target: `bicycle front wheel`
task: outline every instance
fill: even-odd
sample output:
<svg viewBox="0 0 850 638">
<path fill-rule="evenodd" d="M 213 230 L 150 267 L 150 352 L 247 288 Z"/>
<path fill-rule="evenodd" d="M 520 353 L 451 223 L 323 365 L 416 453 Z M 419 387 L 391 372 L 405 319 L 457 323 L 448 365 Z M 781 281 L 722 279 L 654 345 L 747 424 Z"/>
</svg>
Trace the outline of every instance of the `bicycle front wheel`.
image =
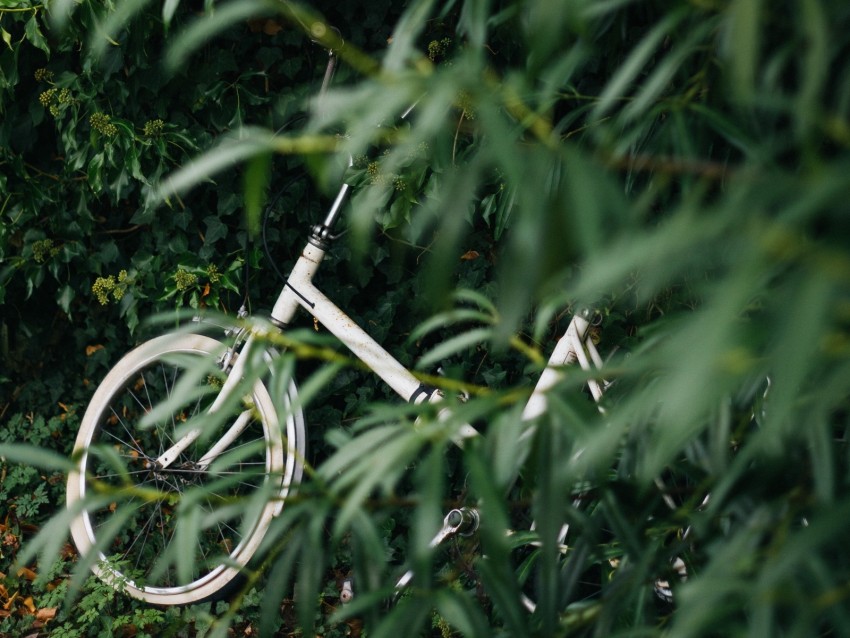
<svg viewBox="0 0 850 638">
<path fill-rule="evenodd" d="M 71 526 L 72 537 L 82 557 L 93 557 L 92 569 L 102 580 L 134 597 L 158 605 L 183 605 L 215 598 L 234 581 L 253 558 L 274 516 L 280 513 L 289 490 L 300 478 L 304 443 L 302 414 L 294 405 L 293 383 L 278 411 L 263 383 L 257 380 L 237 401 L 226 402 L 209 423 L 202 420 L 228 375 L 222 364 L 226 347 L 216 340 L 202 335 L 184 334 L 158 337 L 131 351 L 109 372 L 97 390 L 84 415 L 74 448 L 75 470 L 70 473 L 67 486 L 67 506 L 75 513 Z M 191 430 L 202 432 L 165 468 L 157 460 Z"/>
</svg>

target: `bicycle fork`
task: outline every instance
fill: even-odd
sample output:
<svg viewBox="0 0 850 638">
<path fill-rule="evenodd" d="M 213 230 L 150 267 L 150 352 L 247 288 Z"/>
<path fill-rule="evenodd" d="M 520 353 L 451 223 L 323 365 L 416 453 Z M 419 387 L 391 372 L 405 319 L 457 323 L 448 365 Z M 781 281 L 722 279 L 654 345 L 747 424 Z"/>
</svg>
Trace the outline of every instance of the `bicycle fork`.
<svg viewBox="0 0 850 638">
<path fill-rule="evenodd" d="M 249 410 L 243 410 L 225 433 L 218 441 L 199 461 L 197 465 L 199 469 L 205 470 L 214 459 L 232 444 L 250 422 L 251 414 Z M 219 393 L 206 413 L 212 414 L 219 410 L 231 396 L 243 379 L 247 357 L 243 356 L 237 358 Z M 202 427 L 196 427 L 187 432 L 184 436 L 161 454 L 155 461 L 154 466 L 158 469 L 164 469 L 168 467 L 193 443 L 202 435 Z M 250 352 L 254 345 L 254 336 L 249 336 L 241 350 L 242 353 Z M 233 351 L 228 351 L 228 356 L 232 356 Z"/>
</svg>

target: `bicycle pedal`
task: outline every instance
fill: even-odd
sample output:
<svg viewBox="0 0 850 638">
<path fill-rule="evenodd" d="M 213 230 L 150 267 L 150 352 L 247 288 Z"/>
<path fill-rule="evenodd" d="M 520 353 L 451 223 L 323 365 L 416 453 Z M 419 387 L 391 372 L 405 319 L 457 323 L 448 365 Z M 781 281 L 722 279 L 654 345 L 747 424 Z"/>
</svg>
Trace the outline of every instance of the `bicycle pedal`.
<svg viewBox="0 0 850 638">
<path fill-rule="evenodd" d="M 339 596 L 341 603 L 346 604 L 352 601 L 354 597 L 354 592 L 353 588 L 352 579 L 349 578 L 344 580 L 340 588 L 340 596 Z"/>
<path fill-rule="evenodd" d="M 470 536 L 476 532 L 479 526 L 479 515 L 477 510 L 467 507 L 459 509 L 455 509 L 449 512 L 445 518 L 444 523 L 451 534 L 457 534 L 465 537 Z"/>
</svg>

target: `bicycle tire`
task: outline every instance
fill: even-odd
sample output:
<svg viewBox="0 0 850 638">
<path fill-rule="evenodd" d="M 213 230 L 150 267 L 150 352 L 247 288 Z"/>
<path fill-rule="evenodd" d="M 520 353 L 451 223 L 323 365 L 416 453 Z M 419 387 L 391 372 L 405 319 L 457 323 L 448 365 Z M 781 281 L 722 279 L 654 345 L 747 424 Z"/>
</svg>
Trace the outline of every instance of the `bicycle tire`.
<svg viewBox="0 0 850 638">
<path fill-rule="evenodd" d="M 126 355 L 111 369 L 97 389 L 83 417 L 74 448 L 75 470 L 69 473 L 66 502 L 74 514 L 71 525 L 72 538 L 82 558 L 95 552 L 91 569 L 102 580 L 134 597 L 159 606 L 184 605 L 219 598 L 253 559 L 273 518 L 282 511 L 287 494 L 301 479 L 305 430 L 294 383 L 290 383 L 283 404 L 284 423 L 279 424 L 278 411 L 264 383 L 254 382 L 249 400 L 237 407 L 247 425 L 210 464 L 199 471 L 198 461 L 211 445 L 202 438 L 194 443 L 166 471 L 152 466 L 151 461 L 176 439 L 182 424 L 208 407 L 225 375 L 218 363 L 227 347 L 212 337 L 194 334 L 178 334 L 151 339 Z M 138 421 L 162 399 L 169 399 L 174 410 L 145 428 Z M 176 515 L 181 508 L 194 513 L 197 534 L 190 546 L 183 516 Z M 270 497 L 260 503 L 257 490 Z M 180 380 L 179 396 L 172 393 Z M 195 381 L 190 392 L 186 380 Z"/>
</svg>

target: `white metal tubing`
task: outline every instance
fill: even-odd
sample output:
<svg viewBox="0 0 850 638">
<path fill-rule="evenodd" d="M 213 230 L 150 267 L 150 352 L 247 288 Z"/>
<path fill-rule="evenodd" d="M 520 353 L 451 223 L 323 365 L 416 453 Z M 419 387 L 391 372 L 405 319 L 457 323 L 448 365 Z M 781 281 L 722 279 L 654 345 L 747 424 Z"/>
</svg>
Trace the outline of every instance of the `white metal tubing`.
<svg viewBox="0 0 850 638">
<path fill-rule="evenodd" d="M 287 325 L 291 320 L 298 305 L 304 308 L 372 370 L 405 400 L 410 400 L 421 384 L 405 367 L 398 362 L 318 289 L 311 281 L 324 257 L 325 250 L 309 242 L 294 267 L 272 311 L 272 319 Z"/>
<path fill-rule="evenodd" d="M 603 364 L 602 360 L 590 336 L 586 336 L 584 343 L 586 352 L 589 354 L 594 365 L 597 369 L 601 369 Z M 588 385 L 594 398 L 598 404 L 601 400 L 604 390 L 607 385 L 605 382 L 601 383 L 596 379 L 588 379 Z"/>
<path fill-rule="evenodd" d="M 343 204 L 351 187 L 345 182 L 340 189 L 327 215 L 323 224 L 327 229 L 331 229 L 335 224 L 339 216 Z M 353 165 L 353 159 L 349 159 L 349 166 Z"/>
<path fill-rule="evenodd" d="M 197 463 L 197 470 L 206 470 L 210 464 L 232 444 L 245 429 L 249 423 L 251 418 L 251 410 L 244 410 L 238 417 L 222 438 L 218 440 L 215 444 Z"/>
<path fill-rule="evenodd" d="M 587 323 L 583 318 L 576 317 L 580 322 L 584 322 L 584 326 L 577 326 L 582 332 L 575 332 L 572 337 L 576 345 L 575 350 L 575 355 L 582 369 L 589 372 L 596 365 L 601 365 L 601 359 L 595 349 L 589 336 L 585 337 L 585 331 L 587 327 Z M 598 403 L 602 397 L 602 390 L 598 382 L 594 379 L 588 379 L 588 386 L 594 399 Z M 591 347 L 594 352 L 589 352 Z"/>
<path fill-rule="evenodd" d="M 294 281 L 291 276 L 290 281 L 298 293 L 297 297 L 302 306 L 328 330 L 342 342 L 349 350 L 405 400 L 410 400 L 422 383 L 397 361 L 309 281 Z"/>
<path fill-rule="evenodd" d="M 602 359 L 597 350 L 590 335 L 585 336 L 585 347 L 591 358 L 594 364 L 597 369 L 602 368 L 603 364 Z"/>
<path fill-rule="evenodd" d="M 601 364 L 601 359 L 592 343 L 586 335 L 589 324 L 585 318 L 577 314 L 572 319 L 565 333 L 559 340 L 531 396 L 522 413 L 522 420 L 530 420 L 539 416 L 545 412 L 547 405 L 546 393 L 561 379 L 562 375 L 560 368 L 577 360 L 583 369 L 587 371 L 593 368 L 585 350 L 585 340 L 589 343 L 590 358 L 598 368 Z M 596 402 L 601 399 L 601 389 L 596 381 L 590 380 L 589 385 Z"/>
<path fill-rule="evenodd" d="M 302 305 L 310 311 L 310 306 L 299 296 L 304 294 L 300 289 L 306 282 L 310 283 L 325 255 L 325 250 L 312 243 L 308 243 L 293 268 L 273 308 L 271 315 L 272 319 L 279 324 L 288 325 L 292 320 L 298 308 Z"/>
<path fill-rule="evenodd" d="M 230 395 L 242 378 L 247 357 L 238 357 L 231 372 L 207 412 L 209 414 L 215 412 L 219 407 Z M 177 442 L 159 456 L 156 461 L 159 468 L 165 468 L 172 464 L 201 434 L 201 428 L 193 428 Z M 247 339 L 242 349 L 243 354 L 249 352 L 254 340 L 253 336 Z"/>
</svg>

